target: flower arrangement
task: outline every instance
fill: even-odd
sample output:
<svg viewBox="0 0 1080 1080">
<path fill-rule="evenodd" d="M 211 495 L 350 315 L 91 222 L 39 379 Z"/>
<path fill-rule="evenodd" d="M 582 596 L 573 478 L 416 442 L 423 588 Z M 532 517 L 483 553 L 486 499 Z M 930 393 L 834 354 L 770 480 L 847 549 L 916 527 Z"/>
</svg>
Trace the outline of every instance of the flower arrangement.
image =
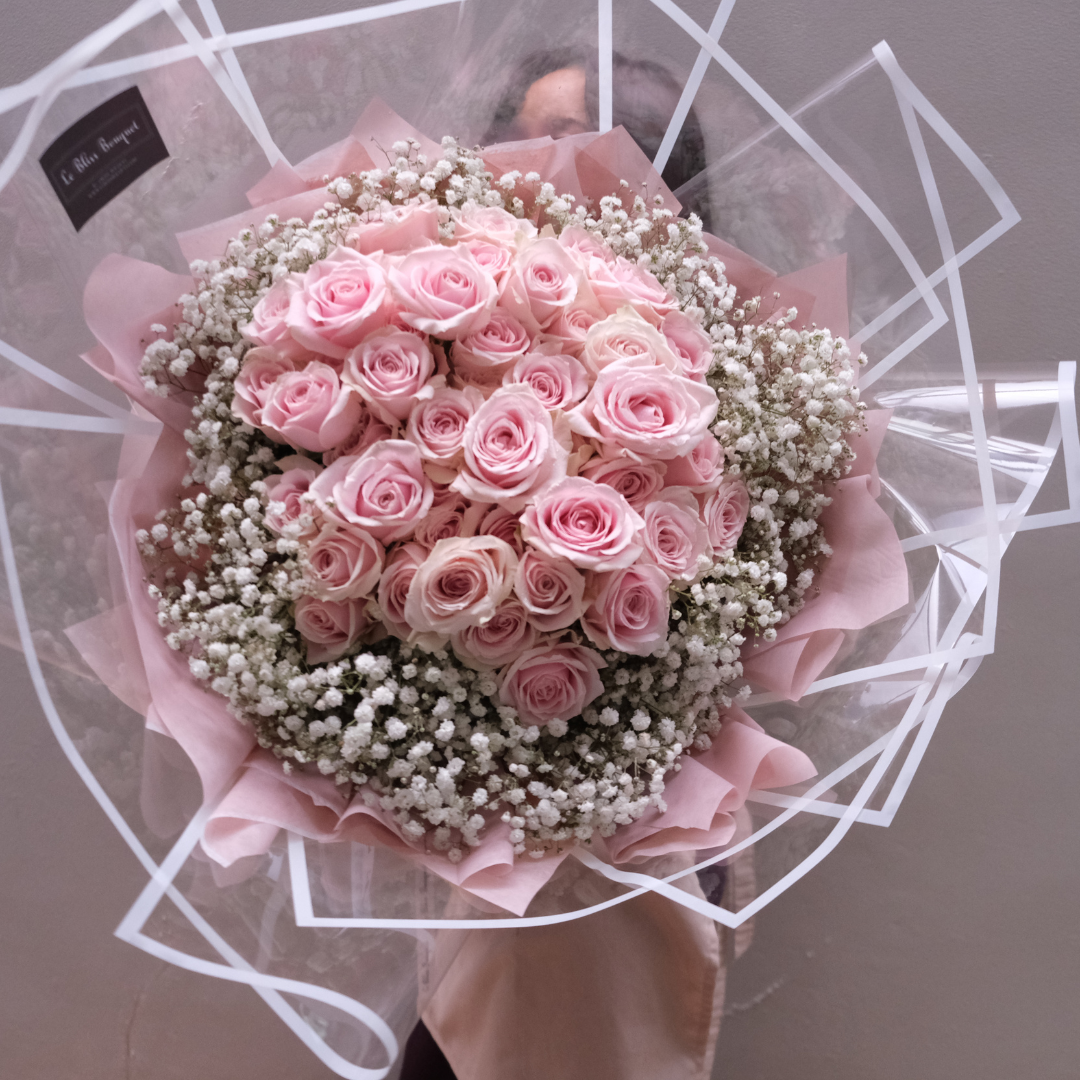
<svg viewBox="0 0 1080 1080">
<path fill-rule="evenodd" d="M 140 370 L 146 392 L 191 403 L 187 472 L 178 498 L 136 535 L 167 642 L 286 770 L 315 769 L 393 818 L 403 838 L 459 862 L 493 819 L 503 821 L 517 856 L 607 835 L 664 805 L 665 782 L 691 753 L 709 750 L 740 693 L 740 650 L 751 640 L 769 642 L 801 607 L 831 549 L 817 522 L 854 455 L 849 440 L 864 427 L 849 349 L 825 328 L 794 329 L 794 309 L 765 318 L 758 297 L 739 304 L 695 217 L 676 218 L 660 197 L 608 196 L 589 208 L 530 172 L 492 176 L 480 155 L 447 138 L 432 162 L 413 140 L 394 143 L 388 166 L 329 180 L 330 201 L 310 219 L 272 217 L 234 237 L 221 259 L 191 265 L 196 283 L 174 328 L 156 324 Z"/>
</svg>

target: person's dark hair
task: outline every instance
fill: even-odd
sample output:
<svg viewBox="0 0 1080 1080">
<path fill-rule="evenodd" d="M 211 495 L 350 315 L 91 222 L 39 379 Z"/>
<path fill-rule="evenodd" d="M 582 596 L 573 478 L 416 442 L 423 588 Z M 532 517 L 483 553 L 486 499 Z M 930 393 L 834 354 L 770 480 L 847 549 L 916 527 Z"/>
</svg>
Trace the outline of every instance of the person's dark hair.
<svg viewBox="0 0 1080 1080">
<path fill-rule="evenodd" d="M 654 61 L 631 58 L 615 53 L 612 66 L 613 125 L 624 127 L 650 160 L 655 157 L 681 95 L 681 87 L 669 71 Z M 555 71 L 567 68 L 580 68 L 586 73 L 585 103 L 587 114 L 595 129 L 599 126 L 598 64 L 595 52 L 567 47 L 531 53 L 518 65 L 497 107 L 484 142 L 489 143 L 518 139 L 515 123 L 529 89 L 536 81 Z M 692 106 L 661 175 L 668 187 L 675 190 L 704 170 L 706 163 L 704 135 Z"/>
</svg>

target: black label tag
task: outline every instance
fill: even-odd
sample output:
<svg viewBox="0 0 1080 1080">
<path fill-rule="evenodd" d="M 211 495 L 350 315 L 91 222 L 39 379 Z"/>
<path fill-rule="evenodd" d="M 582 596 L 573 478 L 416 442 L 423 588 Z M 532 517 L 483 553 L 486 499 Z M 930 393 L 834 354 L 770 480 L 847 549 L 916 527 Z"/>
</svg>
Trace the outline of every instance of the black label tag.
<svg viewBox="0 0 1080 1080">
<path fill-rule="evenodd" d="M 80 119 L 57 138 L 39 159 L 52 186 L 77 230 L 146 171 L 169 155 L 138 87 L 132 87 L 110 99 Z"/>
</svg>

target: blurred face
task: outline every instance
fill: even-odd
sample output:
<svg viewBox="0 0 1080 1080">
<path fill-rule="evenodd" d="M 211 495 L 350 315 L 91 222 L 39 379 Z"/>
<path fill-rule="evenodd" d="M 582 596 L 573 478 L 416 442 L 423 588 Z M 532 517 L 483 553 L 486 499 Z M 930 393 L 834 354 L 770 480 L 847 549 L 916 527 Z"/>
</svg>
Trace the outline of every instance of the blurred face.
<svg viewBox="0 0 1080 1080">
<path fill-rule="evenodd" d="M 551 72 L 534 82 L 529 88 L 515 122 L 520 138 L 524 139 L 548 136 L 555 138 L 591 130 L 586 110 L 585 99 L 586 74 L 582 68 L 568 67 Z"/>
</svg>

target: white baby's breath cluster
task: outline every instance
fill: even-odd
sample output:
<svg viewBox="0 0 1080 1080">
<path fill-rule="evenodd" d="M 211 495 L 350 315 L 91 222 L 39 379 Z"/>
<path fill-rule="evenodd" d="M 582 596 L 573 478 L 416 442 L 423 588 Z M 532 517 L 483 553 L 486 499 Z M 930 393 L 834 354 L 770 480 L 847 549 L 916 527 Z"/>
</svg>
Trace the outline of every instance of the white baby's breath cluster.
<svg viewBox="0 0 1080 1080">
<path fill-rule="evenodd" d="M 517 854 L 541 855 L 550 847 L 610 833 L 663 801 L 665 779 L 685 752 L 710 746 L 741 677 L 740 650 L 754 634 L 768 641 L 799 607 L 828 548 L 817 521 L 828 500 L 826 486 L 842 476 L 852 455 L 847 438 L 863 424 L 847 346 L 824 330 L 793 330 L 794 310 L 768 322 L 754 321 L 758 300 L 738 306 L 719 260 L 709 256 L 698 219 L 678 219 L 657 200 L 604 198 L 594 214 L 531 174 L 511 173 L 495 181 L 477 154 L 445 138 L 440 159 L 429 165 L 414 142 L 394 144 L 388 168 L 326 181 L 333 200 L 310 221 L 269 219 L 232 240 L 221 259 L 192 266 L 199 289 L 181 299 L 182 319 L 147 348 L 141 375 L 155 394 L 190 395 L 189 468 L 177 500 L 137 534 L 168 644 L 187 654 L 192 675 L 227 700 L 232 714 L 254 727 L 259 743 L 291 768 L 315 768 L 393 817 L 404 836 L 459 861 L 493 821 L 507 823 Z M 604 651 L 603 692 L 576 719 L 530 727 L 500 700 L 495 675 L 464 666 L 449 649 L 429 652 L 391 637 L 357 646 L 337 660 L 310 665 L 293 619 L 293 606 L 307 591 L 302 544 L 289 530 L 278 535 L 265 522 L 270 503 L 266 482 L 284 448 L 239 420 L 232 410 L 233 382 L 248 345 L 240 331 L 271 284 L 328 256 L 357 222 L 378 218 L 396 205 L 436 201 L 443 239 L 453 239 L 453 207 L 474 204 L 533 214 L 556 229 L 579 226 L 656 276 L 712 338 L 714 361 L 707 378 L 720 403 L 713 431 L 725 449 L 724 474 L 741 478 L 750 496 L 749 516 L 737 548 L 673 594 L 668 639 L 648 658 Z"/>
</svg>

